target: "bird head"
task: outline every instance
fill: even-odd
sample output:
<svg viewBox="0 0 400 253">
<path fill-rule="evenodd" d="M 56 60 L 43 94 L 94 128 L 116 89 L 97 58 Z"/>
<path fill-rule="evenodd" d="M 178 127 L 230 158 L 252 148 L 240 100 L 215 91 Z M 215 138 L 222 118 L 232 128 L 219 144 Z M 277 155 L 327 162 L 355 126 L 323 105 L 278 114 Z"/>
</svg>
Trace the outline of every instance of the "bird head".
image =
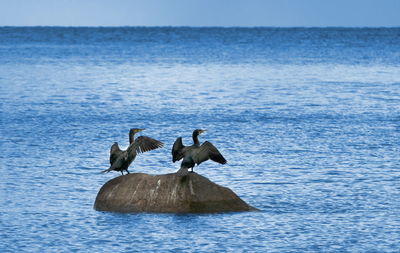
<svg viewBox="0 0 400 253">
<path fill-rule="evenodd" d="M 195 130 L 194 130 L 193 134 L 199 135 L 207 131 L 208 130 L 202 129 L 197 129 Z"/>
<path fill-rule="evenodd" d="M 135 134 L 144 130 L 146 129 L 137 128 L 133 128 L 129 130 L 131 131 L 130 132 L 134 134 Z"/>
</svg>

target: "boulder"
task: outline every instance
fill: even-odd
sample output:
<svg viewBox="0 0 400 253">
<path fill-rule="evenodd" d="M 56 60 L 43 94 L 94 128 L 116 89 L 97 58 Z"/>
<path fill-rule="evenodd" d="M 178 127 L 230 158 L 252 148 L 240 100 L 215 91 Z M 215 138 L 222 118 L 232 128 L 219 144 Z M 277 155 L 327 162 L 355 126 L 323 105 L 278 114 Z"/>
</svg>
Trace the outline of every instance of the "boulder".
<svg viewBox="0 0 400 253">
<path fill-rule="evenodd" d="M 169 213 L 202 213 L 225 212 L 250 211 L 256 211 L 257 209 L 249 205 L 242 200 L 230 189 L 217 185 L 206 178 L 196 173 L 191 173 L 183 176 L 176 173 L 161 175 L 151 175 L 140 173 L 132 173 L 112 179 L 102 186 L 96 198 L 94 205 L 94 209 L 100 211 L 129 212 L 146 212 Z"/>
</svg>

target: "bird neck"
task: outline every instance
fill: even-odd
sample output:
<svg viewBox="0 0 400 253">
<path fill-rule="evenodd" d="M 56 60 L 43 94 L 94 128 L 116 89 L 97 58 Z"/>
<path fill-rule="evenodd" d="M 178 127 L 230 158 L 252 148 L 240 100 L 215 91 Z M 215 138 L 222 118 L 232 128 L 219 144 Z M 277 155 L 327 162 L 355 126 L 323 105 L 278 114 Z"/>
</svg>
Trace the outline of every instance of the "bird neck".
<svg viewBox="0 0 400 253">
<path fill-rule="evenodd" d="M 193 141 L 195 145 L 200 145 L 200 143 L 198 137 L 199 134 L 195 132 L 192 134 Z"/>
<path fill-rule="evenodd" d="M 132 131 L 130 131 L 129 136 L 129 142 L 131 145 L 134 141 L 134 137 L 135 133 Z"/>
</svg>

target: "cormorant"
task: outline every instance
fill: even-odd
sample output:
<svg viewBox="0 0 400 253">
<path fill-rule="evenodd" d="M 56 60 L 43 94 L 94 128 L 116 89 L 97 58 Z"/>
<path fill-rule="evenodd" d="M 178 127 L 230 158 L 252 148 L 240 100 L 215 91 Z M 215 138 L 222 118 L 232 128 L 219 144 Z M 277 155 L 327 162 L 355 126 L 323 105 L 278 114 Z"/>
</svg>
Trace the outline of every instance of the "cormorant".
<svg viewBox="0 0 400 253">
<path fill-rule="evenodd" d="M 126 150 L 121 150 L 116 142 L 111 146 L 110 155 L 110 161 L 111 167 L 101 172 L 103 173 L 108 172 L 113 170 L 118 171 L 123 175 L 123 171 L 125 171 L 129 174 L 128 168 L 135 158 L 137 154 L 163 147 L 163 143 L 157 140 L 144 136 L 140 136 L 134 139 L 134 135 L 145 129 L 133 128 L 129 130 L 129 140 L 130 144 Z"/>
<path fill-rule="evenodd" d="M 205 161 L 210 159 L 221 164 L 225 164 L 227 161 L 225 159 L 214 145 L 207 141 L 200 145 L 200 143 L 198 139 L 198 135 L 206 131 L 206 130 L 197 129 L 193 131 L 192 137 L 194 144 L 190 146 L 184 146 L 182 142 L 182 137 L 177 138 L 172 148 L 172 161 L 174 162 L 183 159 L 181 164 L 181 168 L 177 173 L 187 173 L 187 169 L 191 168 L 191 172 L 193 172 L 193 168 L 196 164 L 198 165 Z"/>
</svg>

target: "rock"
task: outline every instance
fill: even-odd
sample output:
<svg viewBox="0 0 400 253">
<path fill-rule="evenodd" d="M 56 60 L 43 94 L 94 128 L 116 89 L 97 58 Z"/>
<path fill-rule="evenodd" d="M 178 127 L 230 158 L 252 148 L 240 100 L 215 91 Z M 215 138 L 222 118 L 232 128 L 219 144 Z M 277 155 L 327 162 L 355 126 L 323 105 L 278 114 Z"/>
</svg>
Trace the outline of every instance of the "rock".
<svg viewBox="0 0 400 253">
<path fill-rule="evenodd" d="M 221 212 L 244 211 L 256 211 L 257 209 L 250 206 L 242 200 L 230 189 L 217 185 L 206 178 L 196 173 L 190 173 L 185 176 L 181 176 L 175 173 L 162 175 L 151 175 L 140 173 L 133 173 L 115 178 L 103 185 L 98 194 L 94 205 L 94 209 L 100 211 L 131 212 L 147 212 L 170 213 L 204 213 Z"/>
</svg>

